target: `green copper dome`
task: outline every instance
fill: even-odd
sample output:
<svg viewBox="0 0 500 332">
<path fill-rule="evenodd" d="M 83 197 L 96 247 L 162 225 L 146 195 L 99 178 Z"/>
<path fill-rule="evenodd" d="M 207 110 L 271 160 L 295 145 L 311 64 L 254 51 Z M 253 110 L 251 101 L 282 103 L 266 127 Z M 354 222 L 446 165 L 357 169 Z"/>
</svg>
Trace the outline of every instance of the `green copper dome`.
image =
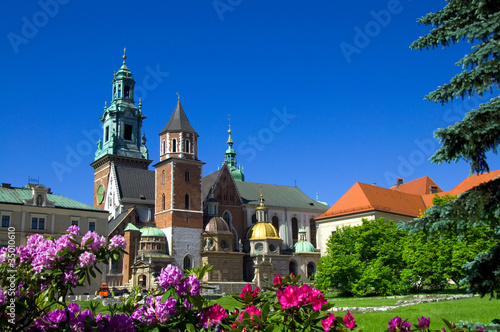
<svg viewBox="0 0 500 332">
<path fill-rule="evenodd" d="M 141 237 L 161 237 L 166 238 L 166 236 L 159 228 L 155 227 L 145 227 L 141 229 Z"/>
<path fill-rule="evenodd" d="M 306 241 L 299 241 L 293 245 L 293 250 L 295 253 L 306 252 L 315 252 L 315 248 L 310 242 Z"/>
<path fill-rule="evenodd" d="M 134 225 L 135 224 L 129 223 L 128 224 L 124 230 L 125 231 L 139 231 L 141 230 Z"/>
</svg>

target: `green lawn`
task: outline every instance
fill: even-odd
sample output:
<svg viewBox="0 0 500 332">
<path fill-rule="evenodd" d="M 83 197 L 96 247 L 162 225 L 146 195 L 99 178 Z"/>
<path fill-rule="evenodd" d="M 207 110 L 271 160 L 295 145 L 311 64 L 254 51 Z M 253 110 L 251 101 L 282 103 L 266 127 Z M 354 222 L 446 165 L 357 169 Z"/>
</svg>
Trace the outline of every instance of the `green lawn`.
<svg viewBox="0 0 500 332">
<path fill-rule="evenodd" d="M 472 322 L 490 323 L 494 318 L 500 318 L 500 301 L 487 298 L 474 297 L 455 300 L 448 300 L 437 302 L 426 303 L 408 306 L 384 312 L 373 312 L 369 313 L 353 312 L 355 318 L 360 331 L 369 332 L 385 331 L 388 327 L 388 322 L 396 316 L 400 316 L 403 319 L 407 319 L 413 324 L 417 324 L 417 318 L 423 317 L 430 317 L 431 321 L 431 327 L 435 329 L 440 329 L 445 326 L 441 319 L 444 318 L 457 322 L 461 320 Z M 398 300 L 411 300 L 414 298 L 398 298 L 394 299 L 376 298 L 335 298 L 329 300 L 337 306 L 344 307 L 373 307 L 395 305 Z M 239 303 L 231 297 L 223 297 L 214 302 L 221 304 L 226 309 L 233 310 Z M 336 317 L 343 317 L 346 312 L 334 312 Z"/>
</svg>

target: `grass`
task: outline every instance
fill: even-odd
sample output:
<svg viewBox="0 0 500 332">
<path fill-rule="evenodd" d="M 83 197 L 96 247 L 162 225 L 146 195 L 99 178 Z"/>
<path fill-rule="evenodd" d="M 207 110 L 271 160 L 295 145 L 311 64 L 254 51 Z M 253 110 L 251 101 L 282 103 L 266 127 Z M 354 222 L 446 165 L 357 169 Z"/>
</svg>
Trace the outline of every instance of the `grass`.
<svg viewBox="0 0 500 332">
<path fill-rule="evenodd" d="M 442 318 L 456 322 L 462 321 L 477 322 L 488 324 L 495 318 L 500 318 L 500 301 L 494 299 L 475 297 L 453 300 L 448 300 L 437 302 L 425 303 L 402 307 L 384 312 L 372 312 L 366 313 L 353 311 L 353 314 L 356 319 L 359 331 L 370 332 L 385 331 L 388 327 L 388 322 L 396 316 L 407 319 L 413 324 L 418 324 L 418 319 L 422 316 L 427 317 L 431 319 L 431 328 L 438 329 L 445 327 Z M 397 298 L 393 299 L 381 298 L 331 298 L 328 300 L 340 307 L 374 307 L 395 305 L 398 300 L 411 300 L 414 298 Z M 240 304 L 231 297 L 222 297 L 215 301 L 226 309 L 232 310 Z M 345 315 L 345 311 L 334 312 L 335 316 L 341 318 Z"/>
</svg>

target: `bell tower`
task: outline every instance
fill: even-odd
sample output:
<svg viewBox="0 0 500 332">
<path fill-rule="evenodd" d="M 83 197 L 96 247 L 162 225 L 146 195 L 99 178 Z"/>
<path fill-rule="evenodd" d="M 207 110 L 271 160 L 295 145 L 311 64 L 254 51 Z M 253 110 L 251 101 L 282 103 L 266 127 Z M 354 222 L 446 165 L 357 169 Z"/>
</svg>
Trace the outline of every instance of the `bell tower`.
<svg viewBox="0 0 500 332">
<path fill-rule="evenodd" d="M 125 165 L 127 167 L 147 169 L 150 163 L 145 134 L 141 135 L 142 121 L 146 118 L 142 112 L 142 104 L 140 100 L 137 106 L 135 105 L 134 94 L 135 82 L 130 71 L 126 65 L 126 56 L 124 49 L 123 64 L 115 75 L 112 81 L 112 98 L 109 108 L 105 102 L 103 114 L 99 120 L 102 122 L 103 136 L 98 141 L 94 161 L 91 165 L 94 169 L 94 206 L 103 209 L 107 193 L 110 170 L 113 164 Z"/>
<path fill-rule="evenodd" d="M 201 186 L 203 161 L 198 160 L 197 152 L 198 144 L 197 145 L 198 135 L 190 123 L 185 113 L 178 96 L 177 104 L 169 121 L 160 133 L 160 162 L 154 165 L 155 169 L 156 196 L 155 211 L 155 223 L 166 235 L 170 253 L 174 258 L 178 266 L 184 269 L 193 267 L 200 264 L 201 234 L 203 226 L 202 190 Z"/>
</svg>

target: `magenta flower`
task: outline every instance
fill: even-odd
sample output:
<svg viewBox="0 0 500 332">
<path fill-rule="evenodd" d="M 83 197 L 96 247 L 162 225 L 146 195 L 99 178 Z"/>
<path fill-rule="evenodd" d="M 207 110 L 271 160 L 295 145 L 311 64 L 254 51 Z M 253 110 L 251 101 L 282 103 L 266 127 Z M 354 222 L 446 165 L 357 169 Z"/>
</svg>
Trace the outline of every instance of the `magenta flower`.
<svg viewBox="0 0 500 332">
<path fill-rule="evenodd" d="M 237 322 L 241 322 L 243 319 L 243 315 L 246 311 L 250 316 L 250 317 L 252 320 L 252 323 L 256 322 L 251 318 L 253 318 L 253 315 L 261 316 L 261 310 L 256 307 L 252 305 L 249 306 L 245 308 L 245 310 L 240 312 L 237 320 L 235 321 Z M 233 329 L 235 326 L 235 324 L 233 324 Z M 258 326 L 253 326 L 256 328 L 258 328 Z"/>
<path fill-rule="evenodd" d="M 20 260 L 20 263 L 27 263 L 33 256 L 33 249 L 28 248 L 23 246 L 21 246 L 17 248 L 17 254 Z"/>
<path fill-rule="evenodd" d="M 124 250 L 125 250 L 126 246 L 126 241 L 124 237 L 120 235 L 116 235 L 112 237 L 109 244 L 108 249 L 120 248 Z"/>
<path fill-rule="evenodd" d="M 192 296 L 196 296 L 200 295 L 200 282 L 197 277 L 193 275 L 190 275 L 184 279 L 184 283 L 186 286 L 186 292 L 190 294 Z"/>
<path fill-rule="evenodd" d="M 425 318 L 424 316 L 420 316 L 422 317 L 418 319 L 418 326 L 422 328 L 429 328 L 430 324 L 430 318 Z"/>
<path fill-rule="evenodd" d="M 62 277 L 62 281 L 65 283 L 71 284 L 74 286 L 76 286 L 78 280 L 78 276 L 74 271 L 68 270 L 66 271 L 65 271 Z"/>
<path fill-rule="evenodd" d="M 209 326 L 214 323 L 219 323 L 224 319 L 227 317 L 227 313 L 225 309 L 221 306 L 219 304 L 215 304 L 215 305 L 208 307 L 205 311 L 201 316 L 200 321 L 199 323 L 203 325 L 204 329 L 205 328 Z"/>
<path fill-rule="evenodd" d="M 348 311 L 346 315 L 345 315 L 343 320 L 346 327 L 352 330 L 357 326 L 355 322 L 355 320 L 352 314 Z"/>
<path fill-rule="evenodd" d="M 254 291 L 252 291 L 252 287 L 251 285 L 247 283 L 243 288 L 241 293 L 240 294 L 240 298 L 244 299 L 246 294 L 248 293 L 254 298 L 256 298 L 260 292 L 260 290 L 258 286 L 257 285 Z"/>
<path fill-rule="evenodd" d="M 99 235 L 93 231 L 89 231 L 82 237 L 81 246 L 85 248 L 89 249 L 95 252 L 96 252 L 104 245 L 105 241 L 104 237 L 99 237 Z M 89 244 L 86 244 L 88 240 Z"/>
<path fill-rule="evenodd" d="M 1 287 L 0 288 L 0 306 L 6 303 L 7 301 L 7 291 L 3 291 Z"/>
<path fill-rule="evenodd" d="M 159 286 L 165 289 L 166 289 L 172 286 L 177 286 L 182 278 L 182 274 L 181 270 L 177 267 L 173 265 L 168 265 L 167 267 L 162 269 L 160 274 L 158 277 L 158 282 Z"/>
<path fill-rule="evenodd" d="M 278 274 L 274 277 L 273 282 L 273 286 L 281 285 L 282 283 L 282 277 L 278 276 L 280 275 Z"/>
<path fill-rule="evenodd" d="M 392 319 L 392 320 L 388 322 L 389 326 L 389 331 L 407 332 L 412 330 L 411 329 L 412 323 L 411 325 L 408 321 L 404 321 L 398 316 L 397 316 Z"/>
<path fill-rule="evenodd" d="M 334 327 L 336 324 L 336 317 L 331 313 L 327 313 L 327 318 L 322 320 L 321 321 L 323 327 L 326 332 L 328 332 L 330 328 L 333 324 Z"/>
<path fill-rule="evenodd" d="M 25 246 L 31 249 L 36 249 L 40 243 L 46 242 L 42 235 L 37 234 L 34 234 L 29 237 Z"/>
<path fill-rule="evenodd" d="M 83 252 L 79 257 L 79 267 L 82 268 L 88 267 L 93 265 L 95 263 L 96 257 L 95 255 L 89 252 Z"/>
<path fill-rule="evenodd" d="M 124 313 L 119 313 L 121 314 L 115 314 L 112 318 L 108 318 L 109 322 L 107 326 L 106 331 L 113 332 L 133 332 L 135 328 L 135 325 L 132 318 L 128 316 Z"/>
<path fill-rule="evenodd" d="M 156 296 L 158 297 L 151 298 L 146 302 L 150 305 L 144 311 L 144 321 L 148 324 L 154 324 L 157 322 L 161 323 L 165 323 L 169 319 L 172 314 L 176 312 L 175 308 L 176 300 L 172 297 L 168 299 L 164 302 L 161 302 L 161 296 Z"/>
<path fill-rule="evenodd" d="M 1 248 L 0 249 L 0 264 L 2 264 L 6 262 L 7 260 L 7 248 L 5 247 Z"/>
<path fill-rule="evenodd" d="M 77 246 L 74 242 L 71 241 L 71 239 L 74 239 L 72 235 L 73 234 L 65 234 L 60 237 L 60 238 L 56 240 L 55 245 L 56 252 L 60 252 L 66 248 L 68 248 L 68 252 L 71 252 L 75 250 Z"/>
<path fill-rule="evenodd" d="M 67 232 L 71 233 L 76 236 L 80 235 L 80 230 L 78 226 L 74 225 L 70 226 L 67 230 Z"/>
</svg>

